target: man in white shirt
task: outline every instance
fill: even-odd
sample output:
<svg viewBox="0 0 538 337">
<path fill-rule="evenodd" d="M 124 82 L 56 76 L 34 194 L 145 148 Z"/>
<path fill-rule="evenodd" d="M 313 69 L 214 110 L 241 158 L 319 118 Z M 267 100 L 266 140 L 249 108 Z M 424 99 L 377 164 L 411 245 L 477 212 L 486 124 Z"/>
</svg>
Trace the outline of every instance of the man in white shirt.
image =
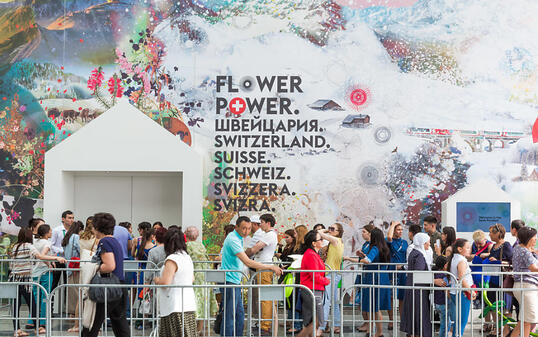
<svg viewBox="0 0 538 337">
<path fill-rule="evenodd" d="M 257 241 L 259 241 L 259 237 L 263 234 L 263 232 L 260 228 L 260 219 L 259 215 L 254 215 L 252 216 L 251 217 L 251 230 L 252 236 L 248 236 L 243 239 L 243 241 L 245 249 L 252 248 Z"/>
<path fill-rule="evenodd" d="M 62 213 L 62 225 L 54 227 L 52 231 L 51 244 L 52 244 L 51 249 L 52 254 L 57 256 L 64 257 L 64 250 L 62 244 L 65 235 L 71 226 L 74 221 L 74 216 L 73 211 L 67 210 Z M 64 283 L 67 279 L 66 271 L 59 270 L 61 271 L 53 271 L 53 279 L 51 289 L 55 289 L 59 282 L 62 275 L 64 275 Z M 56 263 L 56 268 L 66 268 L 66 264 Z"/>
<path fill-rule="evenodd" d="M 251 221 L 251 233 L 253 233 L 252 237 L 248 236 L 244 239 L 244 244 L 245 250 L 246 250 L 253 247 L 260 239 L 263 235 L 265 233 L 261 230 L 260 225 L 260 216 L 258 215 L 254 215 L 250 217 Z M 248 257 L 252 258 L 252 255 Z"/>
<path fill-rule="evenodd" d="M 251 230 L 252 236 L 248 236 L 244 238 L 244 244 L 245 252 L 250 259 L 260 262 L 254 257 L 254 253 L 249 254 L 254 246 L 261 238 L 265 233 L 260 227 L 260 216 L 256 214 L 250 217 L 251 225 Z M 257 291 L 252 291 L 252 313 L 253 317 L 258 317 L 259 313 L 258 307 L 258 299 L 259 291 L 255 290 Z M 245 267 L 246 268 L 245 272 L 250 271 L 250 278 L 256 273 L 256 269 Z M 257 322 L 253 323 L 257 326 Z"/>
<path fill-rule="evenodd" d="M 258 236 L 254 235 L 251 241 L 253 244 L 252 248 L 247 248 L 245 252 L 249 257 L 254 255 L 254 260 L 261 263 L 271 263 L 273 259 L 278 242 L 277 234 L 274 228 L 276 221 L 273 215 L 269 214 L 263 214 L 260 218 L 260 230 L 263 232 Z M 271 335 L 272 327 L 271 329 L 274 309 L 272 301 L 262 301 L 261 306 L 262 311 L 261 334 L 264 335 Z M 259 284 L 272 284 L 273 274 L 272 272 L 261 272 L 255 281 Z M 257 301 L 253 301 L 253 305 L 258 306 Z M 274 315 L 276 324 L 278 324 L 276 315 Z"/>
</svg>

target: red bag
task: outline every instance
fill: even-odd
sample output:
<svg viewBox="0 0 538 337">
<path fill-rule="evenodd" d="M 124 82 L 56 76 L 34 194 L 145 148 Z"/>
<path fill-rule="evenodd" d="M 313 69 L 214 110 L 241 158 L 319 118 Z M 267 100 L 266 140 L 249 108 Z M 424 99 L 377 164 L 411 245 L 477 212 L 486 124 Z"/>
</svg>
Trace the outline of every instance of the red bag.
<svg viewBox="0 0 538 337">
<path fill-rule="evenodd" d="M 472 298 L 472 292 L 475 292 L 473 291 L 464 291 L 464 295 L 468 298 L 467 299 L 471 300 Z M 476 288 L 476 285 L 474 284 L 470 287 L 472 288 Z"/>
<path fill-rule="evenodd" d="M 79 269 L 80 267 L 80 262 L 71 261 L 71 262 L 68 263 L 68 268 L 75 269 Z M 80 261 L 80 258 L 78 257 L 72 257 L 71 260 L 78 260 Z"/>
</svg>

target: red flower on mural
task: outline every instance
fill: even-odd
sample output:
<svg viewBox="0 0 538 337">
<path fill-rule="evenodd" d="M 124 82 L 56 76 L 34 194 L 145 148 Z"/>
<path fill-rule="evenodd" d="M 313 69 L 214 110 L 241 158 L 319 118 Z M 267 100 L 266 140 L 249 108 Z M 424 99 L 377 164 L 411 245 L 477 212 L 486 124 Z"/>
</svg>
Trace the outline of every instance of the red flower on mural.
<svg viewBox="0 0 538 337">
<path fill-rule="evenodd" d="M 104 72 L 103 72 L 101 67 L 97 68 L 95 68 L 92 72 L 90 77 L 88 80 L 87 84 L 88 88 L 94 92 L 95 92 L 100 85 L 101 85 L 104 78 Z"/>
<path fill-rule="evenodd" d="M 116 94 L 114 95 L 119 98 L 122 97 L 123 91 L 124 90 L 122 86 L 121 85 L 121 80 L 115 76 L 113 77 L 111 77 L 108 81 L 108 90 L 112 95 Z"/>
</svg>

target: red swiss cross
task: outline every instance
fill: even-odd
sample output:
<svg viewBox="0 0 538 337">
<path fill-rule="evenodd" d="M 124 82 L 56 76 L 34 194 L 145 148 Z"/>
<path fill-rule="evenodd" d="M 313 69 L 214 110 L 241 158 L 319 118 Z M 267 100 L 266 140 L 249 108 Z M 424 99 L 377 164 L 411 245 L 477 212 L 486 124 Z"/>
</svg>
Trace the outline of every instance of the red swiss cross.
<svg viewBox="0 0 538 337">
<path fill-rule="evenodd" d="M 246 104 L 245 100 L 239 97 L 236 97 L 232 99 L 229 104 L 229 110 L 234 114 L 239 115 L 243 113 L 246 109 Z"/>
</svg>

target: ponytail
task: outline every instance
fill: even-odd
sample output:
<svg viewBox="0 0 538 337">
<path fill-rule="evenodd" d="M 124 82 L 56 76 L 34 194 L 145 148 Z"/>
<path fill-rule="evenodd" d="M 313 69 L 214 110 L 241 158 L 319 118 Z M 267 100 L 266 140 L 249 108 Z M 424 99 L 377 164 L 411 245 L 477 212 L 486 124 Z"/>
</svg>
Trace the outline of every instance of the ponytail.
<svg viewBox="0 0 538 337">
<path fill-rule="evenodd" d="M 452 253 L 449 259 L 447 268 L 448 272 L 450 272 L 452 264 L 453 259 L 455 255 L 455 254 L 459 254 L 458 249 L 459 248 L 463 248 L 468 241 L 465 239 L 460 239 L 462 238 L 458 239 L 457 239 L 452 246 Z"/>
<path fill-rule="evenodd" d="M 83 226 L 82 223 L 83 222 L 77 221 L 72 224 L 67 232 L 64 237 L 61 243 L 62 247 L 66 247 L 69 242 L 72 235 L 75 234 L 79 234 L 82 226 Z"/>
<path fill-rule="evenodd" d="M 151 237 L 154 233 L 153 229 L 146 229 L 143 234 L 141 243 L 136 257 L 138 260 L 142 260 L 144 259 L 145 247 L 147 242 L 151 240 Z"/>
</svg>

